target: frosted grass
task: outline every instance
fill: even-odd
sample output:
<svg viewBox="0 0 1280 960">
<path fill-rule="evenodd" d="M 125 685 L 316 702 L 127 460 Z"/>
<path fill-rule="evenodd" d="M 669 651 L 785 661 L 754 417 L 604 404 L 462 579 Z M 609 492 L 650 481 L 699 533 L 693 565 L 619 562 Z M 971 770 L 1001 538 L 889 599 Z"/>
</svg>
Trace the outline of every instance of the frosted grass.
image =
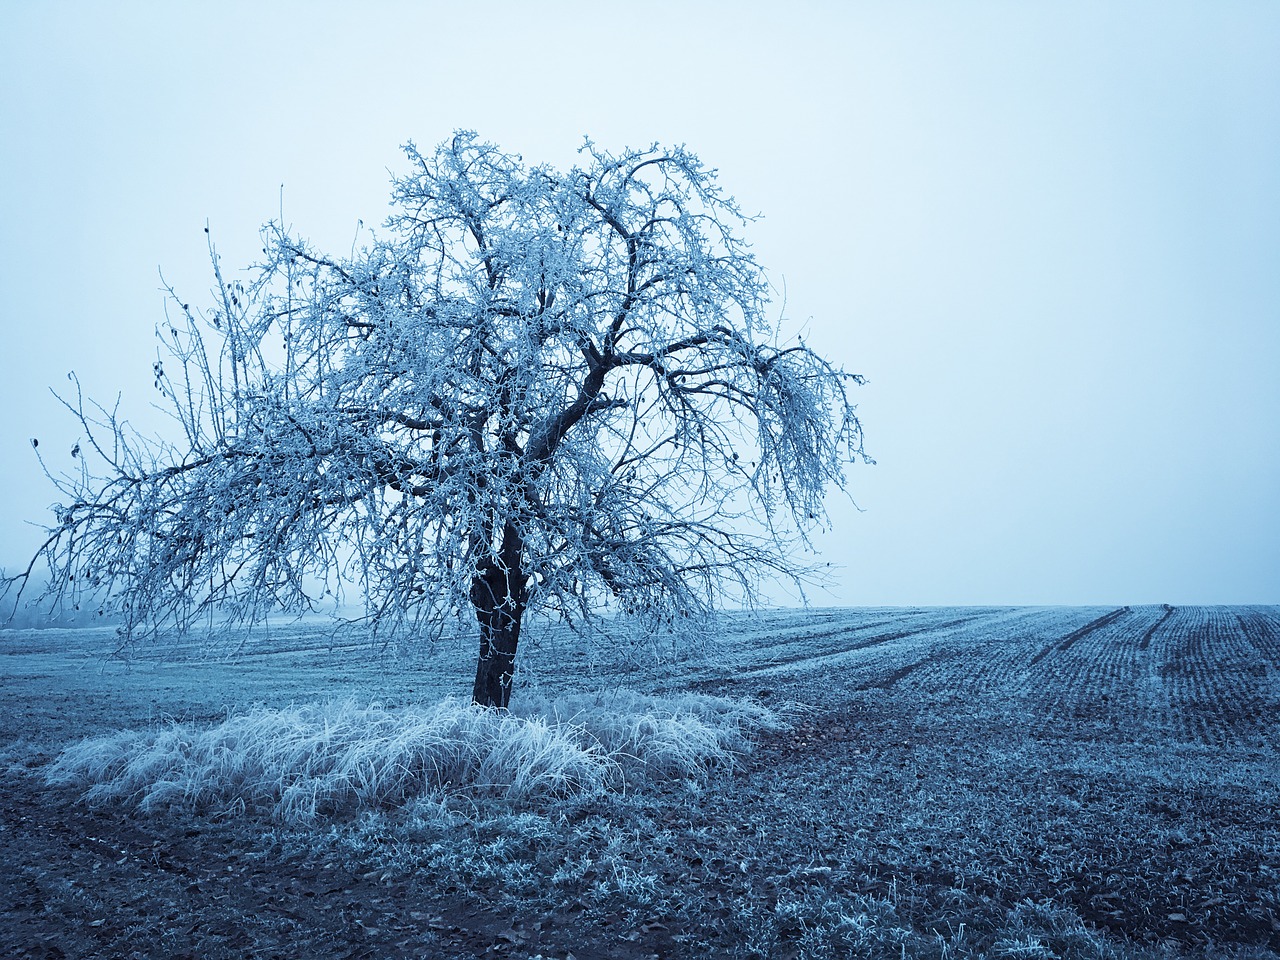
<svg viewBox="0 0 1280 960">
<path fill-rule="evenodd" d="M 404 806 L 412 802 L 458 794 L 519 802 L 598 793 L 653 779 L 705 777 L 711 769 L 731 766 L 750 746 L 754 733 L 781 725 L 772 712 L 751 703 L 691 694 L 665 699 L 620 692 L 605 696 L 581 696 L 552 701 L 531 699 L 516 712 L 488 710 L 457 700 L 395 708 L 346 700 L 296 705 L 281 709 L 255 708 L 212 726 L 173 722 L 149 731 L 132 730 L 86 739 L 63 750 L 46 774 L 47 783 L 80 788 L 90 803 L 132 805 L 147 812 L 178 808 L 234 814 L 264 812 L 287 822 Z"/>
<path fill-rule="evenodd" d="M 780 729 L 784 725 L 772 711 L 752 701 L 687 693 L 673 696 L 647 696 L 624 690 L 606 694 L 570 696 L 551 701 L 530 697 L 522 710 L 579 728 L 618 762 L 625 775 L 662 779 L 703 775 L 709 767 L 731 766 L 736 758 L 750 751 L 754 737 L 759 731 Z"/>
</svg>

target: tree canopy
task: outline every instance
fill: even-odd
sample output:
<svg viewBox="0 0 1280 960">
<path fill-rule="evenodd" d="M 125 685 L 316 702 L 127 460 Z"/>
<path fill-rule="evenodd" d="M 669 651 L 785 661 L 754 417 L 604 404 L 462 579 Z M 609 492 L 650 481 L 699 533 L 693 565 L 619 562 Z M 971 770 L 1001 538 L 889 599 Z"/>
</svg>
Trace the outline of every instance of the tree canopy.
<svg viewBox="0 0 1280 960">
<path fill-rule="evenodd" d="M 474 611 L 481 635 L 474 698 L 478 703 L 506 705 L 522 620 L 534 612 L 573 619 L 632 616 L 654 629 L 688 630 L 725 602 L 751 603 L 766 580 L 804 581 L 809 571 L 797 549 L 825 518 L 824 495 L 862 453 L 862 433 L 847 387 L 860 383 L 797 340 L 783 342 L 770 315 L 770 287 L 742 235 L 749 219 L 692 152 L 655 146 L 612 154 L 588 141 L 567 173 L 525 162 L 463 131 L 429 153 L 405 146 L 409 170 L 392 180 L 392 214 L 365 246 L 342 258 L 324 254 L 274 221 L 263 228 L 263 259 L 237 280 L 225 272 L 212 242 L 213 302 L 199 310 L 171 292 L 154 381 L 177 425 L 168 438 L 141 437 L 117 413 L 77 395 L 64 400 L 82 425 L 73 471 L 50 473 L 63 497 L 36 561 L 11 582 L 22 585 L 43 557 L 54 593 L 80 592 L 122 619 L 126 636 L 185 626 L 209 613 L 253 623 L 274 610 L 312 610 L 330 595 L 358 601 L 359 616 L 380 632 L 425 638 Z"/>
</svg>

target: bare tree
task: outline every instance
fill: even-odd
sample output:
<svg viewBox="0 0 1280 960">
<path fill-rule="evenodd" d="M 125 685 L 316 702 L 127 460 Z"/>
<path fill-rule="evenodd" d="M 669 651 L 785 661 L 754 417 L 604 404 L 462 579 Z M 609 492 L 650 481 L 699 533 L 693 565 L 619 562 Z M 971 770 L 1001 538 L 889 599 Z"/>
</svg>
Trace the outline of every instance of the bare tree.
<svg viewBox="0 0 1280 960">
<path fill-rule="evenodd" d="M 862 379 L 839 370 L 799 342 L 782 344 L 766 315 L 770 288 L 739 232 L 748 220 L 693 153 L 656 147 L 613 155 L 586 141 L 583 166 L 564 172 L 537 167 L 461 131 L 428 155 L 406 145 L 411 172 L 393 180 L 393 214 L 363 249 L 346 258 L 326 256 L 273 222 L 263 229 L 264 258 L 240 283 L 226 277 L 211 242 L 215 302 L 197 311 L 173 294 L 154 380 L 176 422 L 172 440 L 143 438 L 113 411 L 76 396 L 64 400 L 82 427 L 77 472 L 50 474 L 64 498 L 37 558 L 9 584 L 20 588 L 43 558 L 56 594 L 85 590 L 122 619 L 125 637 L 188 625 L 213 609 L 237 622 L 256 622 L 272 609 L 309 610 L 325 595 L 359 592 L 362 620 L 375 629 L 425 637 L 472 608 L 480 629 L 474 701 L 507 705 L 522 620 L 532 610 L 572 619 L 627 614 L 655 629 L 685 630 L 726 602 L 752 602 L 762 579 L 806 580 L 809 569 L 797 559 L 808 530 L 824 522 L 823 493 L 862 452 L 861 430 L 846 389 Z"/>
</svg>

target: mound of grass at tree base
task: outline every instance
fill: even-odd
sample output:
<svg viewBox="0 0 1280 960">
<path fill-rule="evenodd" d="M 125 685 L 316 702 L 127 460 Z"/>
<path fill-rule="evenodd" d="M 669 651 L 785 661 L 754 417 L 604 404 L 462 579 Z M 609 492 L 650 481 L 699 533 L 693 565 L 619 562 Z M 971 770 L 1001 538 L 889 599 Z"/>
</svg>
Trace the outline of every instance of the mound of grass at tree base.
<svg viewBox="0 0 1280 960">
<path fill-rule="evenodd" d="M 120 803 L 153 812 L 178 806 L 216 813 L 267 813 L 284 821 L 311 821 L 462 795 L 472 802 L 491 798 L 511 803 L 603 793 L 654 779 L 703 778 L 714 768 L 726 768 L 749 749 L 753 734 L 781 726 L 772 711 L 753 703 L 695 694 L 658 699 L 618 690 L 606 697 L 565 698 L 549 703 L 530 697 L 513 712 L 489 710 L 451 698 L 435 704 L 392 709 L 345 700 L 248 711 L 211 726 L 180 723 L 89 738 L 64 750 L 46 773 L 47 783 L 82 788 L 89 803 Z"/>
</svg>

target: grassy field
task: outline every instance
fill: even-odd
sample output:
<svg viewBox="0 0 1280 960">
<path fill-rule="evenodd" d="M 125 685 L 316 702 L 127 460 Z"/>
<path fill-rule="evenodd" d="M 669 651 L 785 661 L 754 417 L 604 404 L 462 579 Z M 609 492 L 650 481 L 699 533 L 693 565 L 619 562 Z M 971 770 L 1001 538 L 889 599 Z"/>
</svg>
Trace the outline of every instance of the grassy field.
<svg viewBox="0 0 1280 960">
<path fill-rule="evenodd" d="M 729 620 L 718 641 L 699 651 L 634 649 L 587 642 L 557 629 L 531 630 L 510 716 L 481 715 L 456 698 L 469 692 L 471 647 L 464 641 L 394 657 L 313 624 L 280 625 L 258 640 L 155 649 L 129 664 L 105 659 L 115 640 L 107 631 L 0 632 L 0 831 L 4 852 L 0 953 L 11 956 L 648 958 L 652 957 L 1277 958 L 1280 942 L 1280 608 L 956 608 L 819 610 Z"/>
</svg>

